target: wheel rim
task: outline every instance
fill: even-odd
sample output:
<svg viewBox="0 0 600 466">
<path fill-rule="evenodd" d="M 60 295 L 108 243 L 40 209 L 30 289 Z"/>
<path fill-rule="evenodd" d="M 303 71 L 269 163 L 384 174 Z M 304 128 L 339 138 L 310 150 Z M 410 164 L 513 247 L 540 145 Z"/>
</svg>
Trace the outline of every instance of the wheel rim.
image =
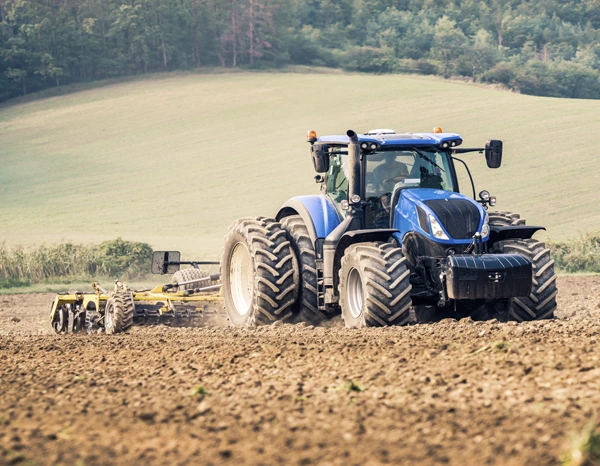
<svg viewBox="0 0 600 466">
<path fill-rule="evenodd" d="M 114 310 L 112 304 L 108 306 L 107 307 L 105 314 L 105 329 L 108 330 L 112 328 L 113 326 L 113 314 Z"/>
<path fill-rule="evenodd" d="M 231 288 L 231 294 L 237 313 L 244 317 L 250 310 L 252 300 L 253 276 L 251 268 L 251 259 L 249 251 L 245 244 L 241 243 L 237 243 L 234 247 L 231 257 L 229 276 Z"/>
<path fill-rule="evenodd" d="M 364 302 L 364 293 L 362 281 L 359 271 L 356 268 L 352 268 L 348 274 L 347 283 L 347 300 L 350 312 L 353 318 L 357 318 L 361 315 Z"/>
</svg>

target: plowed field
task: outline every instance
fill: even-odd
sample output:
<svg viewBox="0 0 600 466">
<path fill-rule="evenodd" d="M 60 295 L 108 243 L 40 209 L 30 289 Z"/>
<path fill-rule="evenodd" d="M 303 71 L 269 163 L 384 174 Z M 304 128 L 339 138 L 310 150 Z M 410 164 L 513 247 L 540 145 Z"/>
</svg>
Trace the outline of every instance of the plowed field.
<svg viewBox="0 0 600 466">
<path fill-rule="evenodd" d="M 560 277 L 559 282 L 559 312 L 556 320 L 526 324 L 445 320 L 439 323 L 398 328 L 364 330 L 283 325 L 251 329 L 136 327 L 127 335 L 51 335 L 47 317 L 53 295 L 0 296 L 0 464 L 345 464 L 558 464 L 572 434 L 581 430 L 600 407 L 600 277 Z"/>
</svg>

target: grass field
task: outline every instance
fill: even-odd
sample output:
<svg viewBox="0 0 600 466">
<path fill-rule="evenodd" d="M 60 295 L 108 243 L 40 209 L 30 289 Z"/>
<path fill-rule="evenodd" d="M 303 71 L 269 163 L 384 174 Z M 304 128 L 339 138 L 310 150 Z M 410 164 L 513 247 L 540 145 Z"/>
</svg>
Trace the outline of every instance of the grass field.
<svg viewBox="0 0 600 466">
<path fill-rule="evenodd" d="M 485 188 L 498 197 L 498 209 L 518 211 L 532 224 L 547 225 L 546 239 L 560 240 L 600 227 L 597 188 L 600 178 L 595 140 L 600 122 L 600 101 L 533 97 L 419 76 L 380 76 L 333 73 L 232 73 L 224 74 L 168 74 L 0 108 L 0 240 L 9 244 L 35 244 L 68 240 L 87 243 L 118 237 L 150 243 L 155 249 L 178 249 L 197 258 L 217 259 L 228 223 L 241 216 L 274 215 L 279 205 L 291 196 L 318 192 L 305 138 L 307 128 L 322 134 L 387 127 L 402 131 L 430 131 L 435 126 L 463 135 L 465 146 L 480 146 L 490 137 L 504 140 L 504 165 L 498 170 L 488 170 L 482 156 L 476 153 L 465 155 L 475 177 L 477 190 Z M 464 192 L 469 193 L 471 187 L 463 183 Z"/>
</svg>

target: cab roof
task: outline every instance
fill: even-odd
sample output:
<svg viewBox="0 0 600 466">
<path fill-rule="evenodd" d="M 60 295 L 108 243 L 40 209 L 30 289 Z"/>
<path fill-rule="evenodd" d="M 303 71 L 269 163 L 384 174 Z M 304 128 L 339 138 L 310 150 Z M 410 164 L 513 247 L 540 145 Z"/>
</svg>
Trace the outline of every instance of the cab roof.
<svg viewBox="0 0 600 466">
<path fill-rule="evenodd" d="M 443 146 L 446 142 L 449 146 L 456 147 L 462 143 L 462 139 L 458 134 L 452 133 L 406 133 L 402 134 L 390 133 L 382 134 L 357 134 L 359 143 L 376 143 L 382 147 L 400 147 L 404 146 L 408 147 L 415 146 Z M 333 145 L 342 145 L 346 146 L 350 143 L 348 135 L 328 135 L 319 137 L 318 136 L 317 141 L 324 144 Z"/>
</svg>

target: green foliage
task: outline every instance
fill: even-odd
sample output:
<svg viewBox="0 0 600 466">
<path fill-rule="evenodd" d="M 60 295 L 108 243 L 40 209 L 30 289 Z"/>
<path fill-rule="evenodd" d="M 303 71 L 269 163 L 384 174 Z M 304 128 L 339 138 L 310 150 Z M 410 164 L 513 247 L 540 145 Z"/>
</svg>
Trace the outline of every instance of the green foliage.
<svg viewBox="0 0 600 466">
<path fill-rule="evenodd" d="M 577 272 L 585 272 L 600 273 L 600 232 L 591 232 L 566 242 L 548 243 L 557 268 L 570 273 Z"/>
<path fill-rule="evenodd" d="M 19 95 L 53 86 L 102 78 L 169 70 L 182 70 L 202 66 L 268 68 L 292 64 L 336 67 L 358 71 L 379 73 L 402 72 L 468 77 L 474 81 L 498 83 L 527 94 L 583 98 L 600 98 L 600 14 L 596 2 L 585 0 L 539 2 L 535 0 L 454 0 L 449 2 L 369 0 L 315 0 L 308 2 L 289 0 L 181 0 L 177 2 L 156 2 L 148 0 L 72 0 L 61 2 L 5 0 L 0 3 L 0 101 Z"/>
<path fill-rule="evenodd" d="M 571 440 L 571 444 L 569 448 L 564 454 L 562 462 L 563 466 L 597 466 L 600 462 L 600 429 L 592 419 L 586 426 L 581 433 L 573 436 Z"/>
<path fill-rule="evenodd" d="M 351 380 L 341 385 L 338 389 L 339 391 L 354 392 L 361 392 L 365 391 L 365 389 L 363 385 L 356 381 Z"/>
<path fill-rule="evenodd" d="M 57 245 L 43 245 L 36 247 L 27 248 L 19 246 L 11 248 L 5 245 L 0 245 L 0 288 L 8 288 L 18 286 L 26 286 L 36 283 L 65 279 L 93 280 L 102 277 L 129 279 L 138 278 L 149 271 L 152 249 L 148 244 L 118 239 L 103 242 L 98 245 L 86 246 L 79 244 L 65 243 Z"/>
<path fill-rule="evenodd" d="M 206 389 L 206 388 L 200 385 L 196 386 L 191 390 L 191 395 L 194 396 L 204 396 L 208 394 L 209 393 Z"/>
</svg>

